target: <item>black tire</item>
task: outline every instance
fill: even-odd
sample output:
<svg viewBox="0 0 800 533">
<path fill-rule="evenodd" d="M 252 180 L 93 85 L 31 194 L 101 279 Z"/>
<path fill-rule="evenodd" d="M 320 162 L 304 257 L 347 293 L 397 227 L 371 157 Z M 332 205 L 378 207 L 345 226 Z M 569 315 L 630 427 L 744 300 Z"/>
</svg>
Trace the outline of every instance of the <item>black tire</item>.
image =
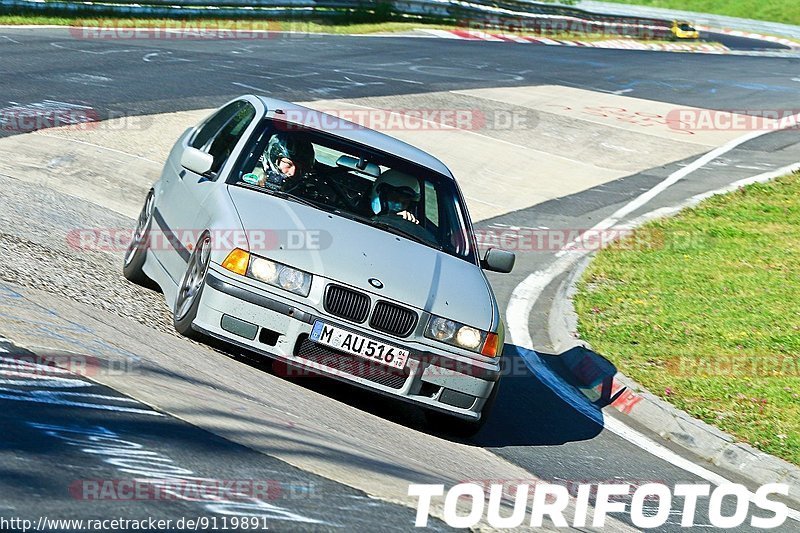
<svg viewBox="0 0 800 533">
<path fill-rule="evenodd" d="M 146 198 L 138 219 L 136 228 L 132 239 L 126 251 L 123 263 L 123 274 L 126 279 L 136 284 L 150 288 L 156 288 L 156 284 L 144 273 L 143 269 L 149 244 L 149 236 L 155 205 L 154 191 L 150 190 Z"/>
<path fill-rule="evenodd" d="M 425 410 L 426 423 L 429 430 L 462 439 L 467 439 L 472 437 L 478 433 L 483 427 L 488 419 L 495 402 L 499 388 L 499 380 L 495 384 L 481 412 L 480 420 L 475 421 L 462 419 L 442 412 L 430 410 Z"/>
<path fill-rule="evenodd" d="M 175 329 L 182 335 L 197 340 L 203 339 L 203 335 L 192 328 L 192 323 L 196 317 L 205 283 L 205 278 L 210 260 L 211 237 L 207 230 L 201 236 L 194 248 L 187 265 L 187 269 L 179 284 L 173 314 L 173 322 Z"/>
</svg>

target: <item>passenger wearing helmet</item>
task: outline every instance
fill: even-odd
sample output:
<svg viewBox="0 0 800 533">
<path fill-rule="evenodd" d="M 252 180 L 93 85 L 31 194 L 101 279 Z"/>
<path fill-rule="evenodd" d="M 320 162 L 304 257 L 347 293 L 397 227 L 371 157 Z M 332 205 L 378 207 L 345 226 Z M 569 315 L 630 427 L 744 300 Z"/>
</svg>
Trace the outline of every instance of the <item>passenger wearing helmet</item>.
<svg viewBox="0 0 800 533">
<path fill-rule="evenodd" d="M 280 133 L 272 136 L 254 171 L 258 179 L 258 185 L 279 190 L 284 190 L 288 187 L 299 182 L 301 178 L 312 170 L 315 160 L 314 150 L 312 144 L 305 140 L 299 139 L 286 133 Z"/>
<path fill-rule="evenodd" d="M 409 175 L 396 170 L 390 169 L 383 173 L 373 184 L 370 197 L 372 213 L 376 216 L 397 215 L 410 222 L 419 225 L 419 221 L 409 209 L 420 200 L 420 187 L 417 179 Z"/>
</svg>

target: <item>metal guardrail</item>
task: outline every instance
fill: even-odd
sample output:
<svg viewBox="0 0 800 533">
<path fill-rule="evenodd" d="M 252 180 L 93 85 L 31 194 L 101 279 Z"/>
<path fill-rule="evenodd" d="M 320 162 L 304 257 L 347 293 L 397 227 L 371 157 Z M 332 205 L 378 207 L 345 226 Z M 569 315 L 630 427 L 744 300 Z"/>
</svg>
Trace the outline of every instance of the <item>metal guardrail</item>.
<svg viewBox="0 0 800 533">
<path fill-rule="evenodd" d="M 530 0 L 386 0 L 382 1 L 338 0 L 183 0 L 179 6 L 172 0 L 91 0 L 80 2 L 33 0 L 0 0 L 0 10 L 68 14 L 100 14 L 120 16 L 181 17 L 277 18 L 294 17 L 321 17 L 350 14 L 356 12 L 385 11 L 393 15 L 410 19 L 435 19 L 452 22 L 468 28 L 494 27 L 523 29 L 534 31 L 546 28 L 567 30 L 580 24 L 583 32 L 616 31 L 620 34 L 630 33 L 631 28 L 650 29 L 652 38 L 668 29 L 672 21 L 592 13 L 585 10 L 563 5 L 543 3 Z"/>
</svg>

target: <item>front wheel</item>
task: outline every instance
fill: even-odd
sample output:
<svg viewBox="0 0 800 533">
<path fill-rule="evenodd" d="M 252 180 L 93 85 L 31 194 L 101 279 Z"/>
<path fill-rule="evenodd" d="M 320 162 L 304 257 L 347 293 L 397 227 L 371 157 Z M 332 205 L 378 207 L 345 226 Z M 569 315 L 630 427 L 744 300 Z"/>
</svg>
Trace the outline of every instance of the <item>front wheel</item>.
<svg viewBox="0 0 800 533">
<path fill-rule="evenodd" d="M 123 270 L 124 277 L 130 281 L 143 286 L 151 288 L 155 288 L 154 283 L 143 271 L 147 253 L 150 228 L 152 221 L 155 203 L 154 191 L 150 190 L 147 196 L 143 207 L 138 218 L 136 228 L 130 243 L 124 257 Z"/>
<path fill-rule="evenodd" d="M 191 327 L 197 313 L 211 256 L 211 238 L 209 233 L 205 232 L 198 241 L 190 257 L 186 271 L 180 282 L 176 299 L 173 315 L 174 328 L 182 335 L 195 339 L 203 337 Z"/>
</svg>

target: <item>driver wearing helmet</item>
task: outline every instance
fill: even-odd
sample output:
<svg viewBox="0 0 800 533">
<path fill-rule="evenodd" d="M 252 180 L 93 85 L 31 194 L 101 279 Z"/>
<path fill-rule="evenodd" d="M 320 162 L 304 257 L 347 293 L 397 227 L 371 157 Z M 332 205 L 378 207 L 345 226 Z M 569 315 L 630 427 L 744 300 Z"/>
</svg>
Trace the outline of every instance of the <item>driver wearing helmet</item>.
<svg viewBox="0 0 800 533">
<path fill-rule="evenodd" d="M 259 179 L 257 184 L 263 187 L 280 190 L 285 190 L 290 186 L 299 182 L 301 178 L 312 170 L 315 160 L 314 148 L 310 142 L 292 136 L 286 133 L 278 133 L 271 137 L 266 149 L 260 158 L 254 172 Z"/>
<path fill-rule="evenodd" d="M 419 220 L 409 210 L 412 205 L 420 200 L 420 188 L 418 180 L 411 176 L 396 170 L 390 169 L 383 173 L 373 184 L 370 197 L 372 213 L 376 216 L 396 215 L 415 224 L 419 224 Z"/>
</svg>

